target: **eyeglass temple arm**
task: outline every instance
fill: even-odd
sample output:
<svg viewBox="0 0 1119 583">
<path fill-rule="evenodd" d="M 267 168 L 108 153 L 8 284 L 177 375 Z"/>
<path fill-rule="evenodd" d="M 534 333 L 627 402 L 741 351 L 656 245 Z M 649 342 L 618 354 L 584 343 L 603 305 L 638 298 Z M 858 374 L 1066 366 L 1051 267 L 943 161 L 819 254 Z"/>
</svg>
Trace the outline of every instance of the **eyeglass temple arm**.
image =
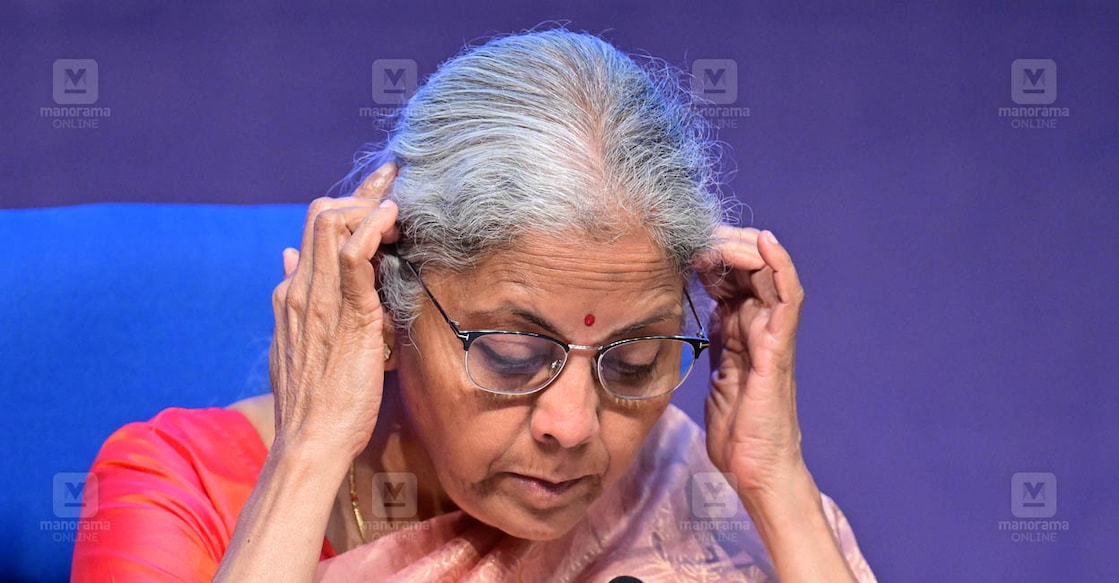
<svg viewBox="0 0 1119 583">
<path fill-rule="evenodd" d="M 410 261 L 401 258 L 401 261 L 412 271 L 421 287 L 448 325 L 449 325 L 456 337 L 462 341 L 465 349 L 469 349 L 470 336 L 459 329 L 457 322 L 451 319 L 439 302 L 436 299 L 424 282 L 417 269 Z"/>
<path fill-rule="evenodd" d="M 698 336 L 702 338 L 706 339 L 707 337 L 703 323 L 700 318 L 688 291 L 687 288 L 687 282 L 685 285 L 684 294 L 692 314 L 699 327 Z"/>
</svg>

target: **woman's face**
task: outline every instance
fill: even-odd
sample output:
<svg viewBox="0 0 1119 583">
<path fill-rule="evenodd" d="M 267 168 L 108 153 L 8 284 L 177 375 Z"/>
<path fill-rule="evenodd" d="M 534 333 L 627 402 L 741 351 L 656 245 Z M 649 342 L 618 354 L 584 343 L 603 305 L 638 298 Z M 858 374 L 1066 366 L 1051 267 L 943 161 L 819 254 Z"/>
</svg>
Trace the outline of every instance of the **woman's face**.
<svg viewBox="0 0 1119 583">
<path fill-rule="evenodd" d="M 512 396 L 489 394 L 472 383 L 465 370 L 463 347 L 430 301 L 425 301 L 411 334 L 413 342 L 401 355 L 398 372 L 407 421 L 428 453 L 443 490 L 463 511 L 514 536 L 542 541 L 563 535 L 579 521 L 590 504 L 625 472 L 642 442 L 668 404 L 670 395 L 643 401 L 621 401 L 598 387 L 593 372 L 594 351 L 572 351 L 562 372 L 545 389 L 529 395 Z M 465 276 L 433 271 L 422 274 L 430 291 L 461 330 L 505 330 L 541 333 L 571 344 L 602 345 L 621 338 L 681 333 L 683 282 L 646 235 L 631 235 L 607 244 L 554 236 L 525 237 L 516 249 L 496 255 Z"/>
</svg>

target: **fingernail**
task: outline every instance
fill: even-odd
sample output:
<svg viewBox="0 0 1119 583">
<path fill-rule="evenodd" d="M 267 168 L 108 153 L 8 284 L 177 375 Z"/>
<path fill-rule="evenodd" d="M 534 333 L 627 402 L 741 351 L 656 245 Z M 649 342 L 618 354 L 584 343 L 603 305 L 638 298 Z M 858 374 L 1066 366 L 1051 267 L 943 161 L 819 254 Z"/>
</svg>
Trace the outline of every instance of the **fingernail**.
<svg viewBox="0 0 1119 583">
<path fill-rule="evenodd" d="M 375 172 L 378 176 L 381 181 L 387 180 L 388 176 L 393 173 L 393 165 L 390 163 L 385 163 L 380 166 Z"/>
<path fill-rule="evenodd" d="M 379 170 L 372 175 L 372 181 L 369 186 L 369 189 L 374 191 L 382 189 L 387 179 L 386 175 Z"/>
<path fill-rule="evenodd" d="M 765 238 L 766 237 L 767 241 L 773 244 L 778 244 L 778 242 L 774 234 L 770 231 L 766 230 L 764 233 Z"/>
<path fill-rule="evenodd" d="M 373 180 L 369 184 L 368 188 L 375 190 L 381 189 L 387 181 L 388 175 L 389 164 L 386 163 L 377 168 L 374 173 L 369 177 Z"/>
</svg>

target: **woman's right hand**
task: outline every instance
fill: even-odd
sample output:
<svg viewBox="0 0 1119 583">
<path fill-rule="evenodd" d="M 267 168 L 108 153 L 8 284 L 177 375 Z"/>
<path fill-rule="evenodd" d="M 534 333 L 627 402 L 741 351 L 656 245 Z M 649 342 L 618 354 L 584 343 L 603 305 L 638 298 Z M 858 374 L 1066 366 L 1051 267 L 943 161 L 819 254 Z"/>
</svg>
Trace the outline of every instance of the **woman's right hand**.
<svg viewBox="0 0 1119 583">
<path fill-rule="evenodd" d="M 397 242 L 400 233 L 395 224 L 398 210 L 394 202 L 382 200 L 396 174 L 395 164 L 384 164 L 360 186 L 351 198 L 321 198 L 311 203 L 304 228 L 301 250 L 285 249 L 283 257 L 285 279 L 274 290 L 273 303 L 276 325 L 270 352 L 270 376 L 275 399 L 276 446 L 300 444 L 335 455 L 345 452 L 351 461 L 365 447 L 372 434 L 380 409 L 388 342 L 392 342 L 392 331 L 375 288 L 376 253 L 382 244 Z"/>
</svg>

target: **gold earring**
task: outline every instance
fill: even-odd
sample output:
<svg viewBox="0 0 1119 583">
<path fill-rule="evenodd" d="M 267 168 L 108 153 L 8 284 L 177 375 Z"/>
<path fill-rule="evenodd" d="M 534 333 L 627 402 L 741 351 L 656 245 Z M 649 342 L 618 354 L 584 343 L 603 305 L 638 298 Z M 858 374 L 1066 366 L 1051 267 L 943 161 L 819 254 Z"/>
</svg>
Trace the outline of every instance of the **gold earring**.
<svg viewBox="0 0 1119 583">
<path fill-rule="evenodd" d="M 387 362 L 391 357 L 392 351 L 391 346 L 390 346 L 386 344 L 384 348 L 384 361 Z"/>
</svg>

